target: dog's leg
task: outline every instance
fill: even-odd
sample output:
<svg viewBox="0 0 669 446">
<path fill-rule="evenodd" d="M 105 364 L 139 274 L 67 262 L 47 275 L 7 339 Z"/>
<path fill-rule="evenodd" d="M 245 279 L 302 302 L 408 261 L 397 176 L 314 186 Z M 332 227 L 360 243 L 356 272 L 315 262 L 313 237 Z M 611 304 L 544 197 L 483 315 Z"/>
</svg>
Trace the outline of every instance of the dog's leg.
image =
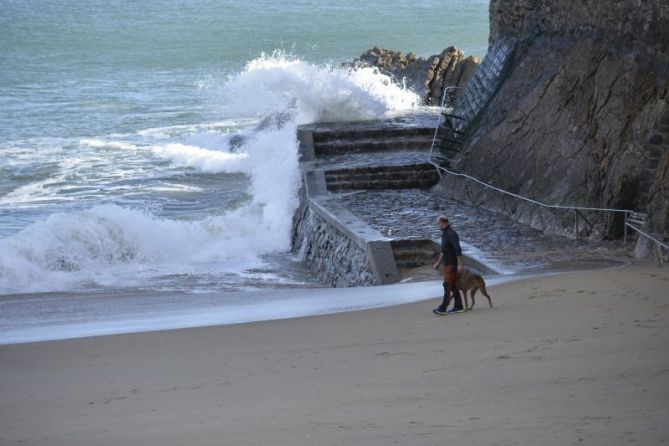
<svg viewBox="0 0 669 446">
<path fill-rule="evenodd" d="M 471 295 L 471 307 L 470 305 L 469 309 L 472 310 L 475 304 L 475 296 L 476 292 L 478 289 L 478 287 L 473 287 L 470 293 Z"/>
<path fill-rule="evenodd" d="M 467 290 L 461 290 L 464 297 L 464 305 L 465 311 L 469 310 L 468 303 L 468 301 Z"/>
</svg>

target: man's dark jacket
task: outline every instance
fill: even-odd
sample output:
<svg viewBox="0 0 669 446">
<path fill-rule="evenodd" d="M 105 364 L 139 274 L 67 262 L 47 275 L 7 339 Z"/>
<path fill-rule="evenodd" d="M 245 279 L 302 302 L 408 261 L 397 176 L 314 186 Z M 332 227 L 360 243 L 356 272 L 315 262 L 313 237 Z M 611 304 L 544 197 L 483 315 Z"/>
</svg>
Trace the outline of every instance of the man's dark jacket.
<svg viewBox="0 0 669 446">
<path fill-rule="evenodd" d="M 459 237 L 455 230 L 454 231 L 450 225 L 443 230 L 442 231 L 441 241 L 442 255 L 442 264 L 447 265 L 451 268 L 453 272 L 457 272 L 457 257 L 462 255 L 462 250 L 459 241 Z"/>
</svg>

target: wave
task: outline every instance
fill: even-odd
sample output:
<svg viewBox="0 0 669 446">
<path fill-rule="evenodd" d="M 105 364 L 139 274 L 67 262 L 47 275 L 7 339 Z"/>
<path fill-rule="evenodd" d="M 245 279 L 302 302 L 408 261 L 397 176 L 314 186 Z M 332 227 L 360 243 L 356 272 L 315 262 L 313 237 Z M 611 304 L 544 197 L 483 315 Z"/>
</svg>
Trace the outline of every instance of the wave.
<svg viewBox="0 0 669 446">
<path fill-rule="evenodd" d="M 159 218 L 143 210 L 125 208 L 115 205 L 101 205 L 85 211 L 52 214 L 44 221 L 36 223 L 17 234 L 0 241 L 0 290 L 5 293 L 64 290 L 78 287 L 119 286 L 137 285 L 140 278 L 172 274 L 216 274 L 234 272 L 239 274 L 251 266 L 257 265 L 257 256 L 284 249 L 289 241 L 287 235 L 264 223 L 263 209 L 256 206 L 249 206 L 218 217 L 211 217 L 198 221 L 184 221 Z M 249 222 L 258 222 L 250 227 Z"/>
<path fill-rule="evenodd" d="M 227 78 L 219 85 L 206 84 L 218 98 L 226 127 L 203 124 L 194 125 L 190 131 L 182 126 L 146 130 L 115 140 L 108 136 L 80 140 L 74 157 L 60 160 L 63 171 L 87 180 L 82 171 L 93 172 L 89 180 L 102 185 L 105 181 L 98 166 L 108 166 L 110 176 L 125 182 L 136 171 L 136 180 L 140 181 L 166 162 L 173 172 L 200 174 L 244 174 L 249 180 L 248 199 L 239 207 L 216 216 L 176 219 L 168 219 L 145 209 L 124 207 L 114 204 L 93 204 L 86 210 L 54 213 L 17 233 L 0 240 L 0 292 L 54 291 L 83 287 L 135 285 L 148 277 L 170 274 L 188 274 L 205 271 L 215 274 L 239 273 L 260 263 L 263 255 L 289 251 L 293 215 L 298 205 L 299 173 L 296 129 L 299 124 L 323 121 L 374 119 L 390 111 L 412 108 L 418 104 L 417 96 L 375 70 L 368 68 L 351 69 L 313 65 L 281 52 L 250 61 L 241 72 Z M 247 124 L 235 128 L 234 122 Z"/>
<path fill-rule="evenodd" d="M 137 285 L 134 279 L 152 271 L 154 275 L 201 273 L 206 270 L 213 274 L 242 273 L 244 269 L 257 265 L 261 255 L 289 250 L 292 215 L 297 205 L 298 184 L 296 131 L 292 125 L 278 130 L 259 132 L 244 142 L 237 153 L 180 144 L 150 147 L 155 156 L 167 159 L 174 165 L 186 166 L 203 173 L 242 172 L 250 178 L 250 201 L 234 211 L 192 222 L 160 218 L 144 210 L 124 208 L 116 205 L 101 205 L 85 211 L 52 214 L 45 221 L 36 223 L 16 234 L 0 241 L 0 293 L 62 290 L 80 287 Z"/>
<path fill-rule="evenodd" d="M 414 92 L 394 83 L 390 77 L 382 74 L 376 68 L 362 67 L 348 68 L 329 65 L 314 65 L 280 51 L 276 51 L 270 56 L 264 54 L 248 63 L 242 72 L 228 78 L 223 88 L 224 111 L 242 116 L 264 116 L 291 108 L 296 111 L 296 124 L 318 122 L 364 120 L 377 118 L 390 110 L 410 109 L 419 105 L 419 98 Z"/>
</svg>

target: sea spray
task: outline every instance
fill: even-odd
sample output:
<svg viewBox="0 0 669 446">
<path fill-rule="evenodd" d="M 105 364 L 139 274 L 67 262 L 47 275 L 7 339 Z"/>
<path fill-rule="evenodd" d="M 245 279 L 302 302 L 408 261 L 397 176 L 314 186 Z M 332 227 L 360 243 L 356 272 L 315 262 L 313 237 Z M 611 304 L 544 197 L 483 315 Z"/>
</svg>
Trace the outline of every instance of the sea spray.
<svg viewBox="0 0 669 446">
<path fill-rule="evenodd" d="M 273 280 L 272 274 L 250 273 L 267 267 L 264 255 L 289 252 L 292 217 L 298 203 L 299 174 L 296 129 L 299 124 L 321 121 L 374 119 L 389 111 L 411 108 L 418 103 L 416 95 L 391 82 L 389 78 L 370 68 L 350 69 L 308 63 L 280 52 L 250 61 L 242 71 L 217 83 L 207 82 L 211 97 L 218 97 L 222 124 L 208 123 L 169 126 L 130 133 L 111 133 L 75 141 L 63 139 L 62 150 L 56 150 L 51 158 L 57 163 L 58 171 L 0 197 L 4 205 L 33 212 L 40 216 L 21 230 L 0 239 L 0 293 L 9 293 L 132 286 L 158 289 L 167 277 L 176 277 L 185 289 L 192 289 L 187 278 L 200 277 L 211 290 L 231 275 L 244 278 L 254 274 L 261 280 Z"/>
<path fill-rule="evenodd" d="M 376 68 L 362 67 L 356 68 L 336 67 L 328 65 L 313 65 L 280 51 L 275 51 L 270 57 L 264 54 L 248 63 L 242 72 L 229 77 L 223 88 L 224 106 L 228 113 L 234 113 L 240 116 L 262 116 L 283 111 L 292 106 L 296 109 L 297 124 L 316 122 L 365 120 L 378 118 L 389 110 L 409 109 L 419 105 L 419 98 L 415 93 L 396 84 L 387 76 L 378 72 Z"/>
</svg>

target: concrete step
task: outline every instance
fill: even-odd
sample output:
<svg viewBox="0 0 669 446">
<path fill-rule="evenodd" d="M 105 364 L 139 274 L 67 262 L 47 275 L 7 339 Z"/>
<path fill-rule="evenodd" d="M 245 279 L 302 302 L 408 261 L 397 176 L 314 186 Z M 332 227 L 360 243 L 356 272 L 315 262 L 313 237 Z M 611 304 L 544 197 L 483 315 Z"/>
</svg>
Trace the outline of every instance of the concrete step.
<svg viewBox="0 0 669 446">
<path fill-rule="evenodd" d="M 404 137 L 408 138 L 413 137 L 421 137 L 430 138 L 434 135 L 435 127 L 418 127 L 358 128 L 354 128 L 344 129 L 318 129 L 313 132 L 313 138 L 314 144 L 335 140 L 350 140 L 391 138 Z"/>
<path fill-rule="evenodd" d="M 396 264 L 399 269 L 403 269 L 418 268 L 432 265 L 436 261 L 440 249 L 438 244 L 429 240 L 392 240 L 391 245 Z"/>
<path fill-rule="evenodd" d="M 314 150 L 317 157 L 329 156 L 335 154 L 370 152 L 396 151 L 421 149 L 426 151 L 430 149 L 432 142 L 432 137 L 414 136 L 409 137 L 404 137 L 386 138 L 386 137 L 362 139 L 336 139 L 319 142 L 314 142 Z"/>
<path fill-rule="evenodd" d="M 330 170 L 325 172 L 325 178 L 328 191 L 334 192 L 348 190 L 387 189 L 401 189 L 428 188 L 433 186 L 440 180 L 435 167 L 427 163 L 416 163 L 416 164 L 393 166 L 372 166 L 356 168 Z"/>
<path fill-rule="evenodd" d="M 396 264 L 398 268 L 414 268 L 432 265 L 438 259 L 438 254 L 431 251 L 423 250 L 415 250 L 413 251 L 406 251 L 398 252 L 394 251 L 394 256 Z"/>
<path fill-rule="evenodd" d="M 429 179 L 411 180 L 387 180 L 365 181 L 344 181 L 336 183 L 328 184 L 327 188 L 329 192 L 339 192 L 357 190 L 372 190 L 393 189 L 397 190 L 402 189 L 428 189 L 436 185 L 437 181 Z"/>
</svg>

